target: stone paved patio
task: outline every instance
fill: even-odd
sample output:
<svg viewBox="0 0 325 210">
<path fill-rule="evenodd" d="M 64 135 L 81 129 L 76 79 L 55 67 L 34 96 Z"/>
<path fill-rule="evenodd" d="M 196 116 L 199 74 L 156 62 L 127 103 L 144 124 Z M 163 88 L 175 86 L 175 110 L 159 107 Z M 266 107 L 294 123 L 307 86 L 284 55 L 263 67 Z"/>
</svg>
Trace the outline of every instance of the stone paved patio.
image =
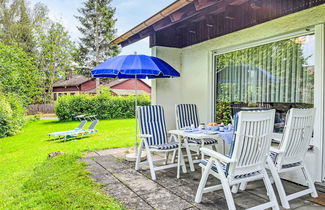
<svg viewBox="0 0 325 210">
<path fill-rule="evenodd" d="M 124 161 L 125 152 L 129 148 L 119 148 L 88 153 L 87 157 L 83 159 L 88 165 L 88 170 L 92 173 L 91 177 L 96 181 L 103 184 L 103 190 L 107 193 L 123 202 L 127 209 L 174 209 L 227 209 L 227 205 L 222 190 L 209 193 L 204 195 L 202 203 L 198 204 L 194 202 L 195 195 L 201 175 L 201 171 L 198 166 L 196 172 L 189 172 L 185 174 L 181 173 L 181 178 L 176 180 L 176 168 L 166 170 L 157 172 L 157 180 L 153 182 L 150 178 L 150 173 L 147 166 L 143 170 L 135 171 L 132 163 Z M 246 191 L 234 194 L 234 198 L 238 209 L 245 209 L 265 202 L 267 197 L 265 188 L 261 180 L 253 183 L 249 183 Z M 292 209 L 306 210 L 325 209 L 325 207 L 311 202 L 311 196 L 307 196 L 296 199 L 290 202 Z M 289 182 L 285 182 L 285 187 L 287 192 L 291 193 L 303 188 L 303 187 Z M 219 182 L 214 178 L 210 176 L 208 184 L 216 184 Z M 323 193 L 319 192 L 320 196 Z"/>
</svg>

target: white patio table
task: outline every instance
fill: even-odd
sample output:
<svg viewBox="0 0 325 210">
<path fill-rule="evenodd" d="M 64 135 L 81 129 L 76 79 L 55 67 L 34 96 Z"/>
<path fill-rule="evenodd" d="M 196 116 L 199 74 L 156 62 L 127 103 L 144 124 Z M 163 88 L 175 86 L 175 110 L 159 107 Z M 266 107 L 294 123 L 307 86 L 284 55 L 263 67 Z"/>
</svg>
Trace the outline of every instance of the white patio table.
<svg viewBox="0 0 325 210">
<path fill-rule="evenodd" d="M 231 144 L 233 133 L 233 131 L 219 132 L 214 133 L 216 134 L 209 134 L 209 130 L 192 132 L 188 132 L 184 130 L 171 130 L 170 129 L 169 134 L 177 136 L 177 137 L 179 144 L 178 150 L 178 154 L 182 154 L 181 153 L 182 144 L 188 144 L 188 141 L 185 140 L 189 138 L 198 139 L 202 140 L 201 141 L 202 147 L 204 146 L 204 139 L 213 139 L 224 142 L 223 143 L 223 153 L 225 153 L 225 144 Z M 194 163 L 191 155 L 187 154 L 191 171 L 194 171 Z M 178 164 L 178 168 L 177 170 L 179 175 L 180 161 Z M 202 154 L 201 158 L 204 159 L 204 154 Z M 194 162 L 197 162 L 201 160 L 198 160 Z M 178 161 L 180 160 L 179 158 Z"/>
</svg>

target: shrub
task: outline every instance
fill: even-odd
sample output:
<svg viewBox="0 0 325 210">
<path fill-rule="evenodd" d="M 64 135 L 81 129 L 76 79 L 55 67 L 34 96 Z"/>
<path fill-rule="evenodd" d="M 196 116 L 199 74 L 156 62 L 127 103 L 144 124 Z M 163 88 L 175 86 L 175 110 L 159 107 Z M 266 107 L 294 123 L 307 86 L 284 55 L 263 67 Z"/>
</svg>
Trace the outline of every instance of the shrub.
<svg viewBox="0 0 325 210">
<path fill-rule="evenodd" d="M 100 119 L 119 119 L 134 118 L 135 102 L 135 96 L 119 97 L 121 96 L 111 96 L 105 92 L 100 94 L 92 96 L 83 94 L 70 96 L 66 95 L 59 98 L 55 105 L 55 111 L 60 120 L 74 120 L 75 116 L 83 114 L 88 115 L 96 115 Z M 150 97 L 143 95 L 137 97 L 138 105 L 150 105 Z"/>
<path fill-rule="evenodd" d="M 13 94 L 7 95 L 0 94 L 0 137 L 10 136 L 16 134 L 22 127 L 25 123 L 26 121 L 25 115 L 26 111 L 23 105 L 23 103 L 19 98 L 18 96 Z"/>
<path fill-rule="evenodd" d="M 216 115 L 217 123 L 222 123 L 222 122 L 226 125 L 230 123 L 231 123 L 231 102 L 221 101 L 217 103 L 216 110 Z"/>
</svg>

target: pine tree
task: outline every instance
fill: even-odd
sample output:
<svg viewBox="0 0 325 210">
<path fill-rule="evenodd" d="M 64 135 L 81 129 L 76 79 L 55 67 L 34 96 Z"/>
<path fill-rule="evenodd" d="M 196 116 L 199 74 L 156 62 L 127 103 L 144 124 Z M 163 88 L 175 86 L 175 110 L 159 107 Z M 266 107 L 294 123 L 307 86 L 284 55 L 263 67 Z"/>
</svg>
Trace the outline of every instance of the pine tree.
<svg viewBox="0 0 325 210">
<path fill-rule="evenodd" d="M 26 5 L 25 0 L 14 0 L 10 6 L 6 6 L 9 4 L 9 1 L 0 1 L 2 11 L 0 21 L 0 28 L 3 33 L 1 37 L 0 36 L 1 41 L 9 45 L 14 45 L 19 47 L 29 54 L 33 54 L 32 53 L 35 47 L 35 44 L 33 36 L 33 26 L 30 18 L 30 14 Z"/>
<path fill-rule="evenodd" d="M 116 19 L 114 19 L 115 9 L 111 5 L 111 0 L 88 0 L 84 3 L 84 7 L 78 10 L 81 16 L 75 16 L 80 22 L 82 26 L 77 28 L 83 35 L 80 39 L 78 59 L 77 60 L 82 68 L 81 72 L 85 74 L 89 74 L 89 70 L 98 64 L 112 57 L 117 55 L 120 51 L 118 46 L 111 43 L 111 42 L 115 37 L 116 30 L 115 27 Z"/>
</svg>

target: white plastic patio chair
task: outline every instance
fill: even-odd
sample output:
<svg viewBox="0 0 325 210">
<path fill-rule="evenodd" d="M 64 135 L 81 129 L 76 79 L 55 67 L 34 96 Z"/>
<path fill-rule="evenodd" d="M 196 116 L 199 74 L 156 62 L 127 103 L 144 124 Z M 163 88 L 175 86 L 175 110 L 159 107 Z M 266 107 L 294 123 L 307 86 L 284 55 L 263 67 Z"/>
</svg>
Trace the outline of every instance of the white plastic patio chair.
<svg viewBox="0 0 325 210">
<path fill-rule="evenodd" d="M 294 108 L 289 111 L 282 139 L 276 139 L 281 141 L 278 147 L 279 148 L 271 147 L 271 156 L 268 157 L 268 167 L 273 177 L 281 202 L 282 206 L 287 209 L 290 208 L 289 201 L 296 198 L 309 194 L 313 197 L 318 197 L 318 195 L 314 185 L 314 182 L 308 172 L 305 166 L 304 161 L 305 155 L 307 152 L 312 136 L 314 121 L 315 109 L 296 109 Z M 308 189 L 288 195 L 286 195 L 285 191 L 280 178 L 278 174 L 296 170 L 297 171 L 301 170 L 305 178 Z"/>
<path fill-rule="evenodd" d="M 200 203 L 204 193 L 211 192 L 216 190 L 223 189 L 227 201 L 228 209 L 232 210 L 236 209 L 230 187 L 245 182 L 249 182 L 261 179 L 263 179 L 270 201 L 266 203 L 253 207 L 252 209 L 267 209 L 265 208 L 279 209 L 279 208 L 273 188 L 265 168 L 266 166 L 266 162 L 271 144 L 271 135 L 273 130 L 275 110 L 267 110 L 269 111 L 247 112 L 243 111 L 238 113 L 238 122 L 234 140 L 234 148 L 231 158 L 207 148 L 203 148 L 199 149 L 206 155 L 211 157 L 207 160 L 202 160 L 200 165 L 203 169 L 202 175 L 195 199 L 195 202 Z M 208 177 L 210 174 L 217 178 L 222 182 L 218 185 L 205 187 Z"/>
<path fill-rule="evenodd" d="M 175 109 L 176 113 L 176 126 L 178 130 L 182 129 L 186 127 L 190 127 L 193 124 L 196 129 L 199 125 L 199 119 L 198 110 L 196 104 L 177 104 Z M 191 150 L 196 151 L 198 157 L 199 155 L 199 149 L 204 146 L 211 148 L 214 147 L 215 151 L 216 149 L 215 145 L 218 144 L 218 141 L 214 139 L 206 139 L 203 141 L 199 140 L 201 139 L 185 138 L 184 141 L 184 147 L 185 147 L 191 171 L 195 171 L 194 164 L 192 163 L 197 163 L 201 161 L 199 160 L 194 160 L 193 162 L 193 156 L 192 158 Z"/>
<path fill-rule="evenodd" d="M 156 180 L 156 176 L 155 171 L 161 170 L 173 167 L 177 167 L 177 177 L 179 177 L 179 167 L 182 166 L 183 172 L 186 173 L 186 169 L 182 155 L 179 155 L 178 163 L 174 164 L 175 163 L 168 164 L 168 152 L 177 152 L 181 153 L 179 146 L 179 142 L 177 141 L 176 136 L 172 135 L 168 139 L 166 128 L 164 112 L 163 107 L 158 105 L 154 105 L 152 106 L 139 106 L 137 109 L 137 116 L 139 124 L 140 131 L 140 135 L 137 135 L 141 138 L 141 142 L 138 151 L 135 168 L 137 170 L 139 170 L 140 164 L 148 163 L 150 168 L 151 176 L 153 180 Z M 157 160 L 153 160 L 152 156 L 152 152 L 161 152 L 165 153 L 165 158 Z M 144 149 L 147 155 L 147 161 L 141 163 L 141 154 Z M 154 162 L 165 161 L 165 165 L 161 166 L 155 166 Z"/>
</svg>

